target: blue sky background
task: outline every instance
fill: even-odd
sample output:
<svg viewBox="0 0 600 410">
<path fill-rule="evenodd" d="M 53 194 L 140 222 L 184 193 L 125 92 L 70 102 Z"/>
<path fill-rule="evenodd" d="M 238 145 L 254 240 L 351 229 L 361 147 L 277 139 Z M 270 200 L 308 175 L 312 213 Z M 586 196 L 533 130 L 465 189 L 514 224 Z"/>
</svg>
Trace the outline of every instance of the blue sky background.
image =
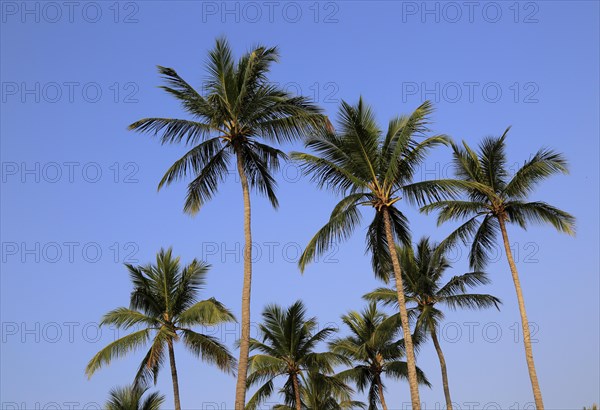
<svg viewBox="0 0 600 410">
<path fill-rule="evenodd" d="M 433 130 L 476 144 L 482 136 L 499 134 L 512 125 L 508 140 L 509 162 L 518 166 L 540 147 L 549 146 L 565 153 L 571 164 L 571 176 L 555 178 L 540 186 L 532 198 L 547 201 L 577 216 L 577 237 L 556 234 L 550 227 L 510 228 L 530 319 L 536 325 L 534 354 L 547 409 L 576 409 L 599 401 L 598 249 L 599 243 L 599 3 L 594 1 L 480 2 L 471 7 L 461 2 L 196 2 L 192 1 L 100 2 L 2 2 L 1 43 L 2 98 L 1 139 L 2 185 L 1 210 L 1 409 L 64 408 L 98 408 L 112 386 L 129 383 L 142 356 L 142 351 L 99 371 L 89 382 L 83 372 L 88 359 L 116 336 L 114 330 L 96 328 L 103 312 L 128 303 L 130 284 L 122 262 L 147 263 L 161 247 L 173 246 L 186 263 L 199 256 L 212 264 L 204 297 L 216 296 L 239 316 L 242 275 L 242 191 L 233 175 L 195 219 L 183 214 L 184 182 L 157 193 L 156 185 L 166 168 L 186 150 L 181 146 L 162 146 L 150 137 L 126 132 L 126 125 L 145 116 L 183 117 L 177 103 L 161 90 L 156 64 L 175 68 L 189 83 L 201 88 L 205 56 L 217 36 L 226 34 L 238 55 L 256 43 L 280 46 L 282 59 L 273 69 L 272 79 L 313 98 L 334 118 L 340 99 L 356 102 L 360 94 L 372 105 L 382 126 L 394 115 L 410 112 L 427 97 L 436 103 Z M 274 212 L 263 198 L 253 196 L 253 224 L 256 253 L 252 308 L 254 322 L 268 302 L 288 305 L 300 297 L 322 324 L 339 322 L 340 314 L 364 307 L 360 296 L 378 286 L 364 252 L 364 226 L 348 241 L 300 274 L 296 266 L 299 251 L 327 218 L 336 198 L 319 190 L 290 165 L 277 175 L 281 208 Z M 442 334 L 453 398 L 464 409 L 533 408 L 513 286 L 501 248 L 488 270 L 494 283 L 485 289 L 504 300 L 502 311 L 449 312 Z M 233 408 L 234 378 L 194 359 L 180 345 L 176 353 L 184 408 Z M 437 358 L 431 343 L 423 348 L 417 360 L 435 386 L 420 393 L 427 409 L 442 408 L 443 396 Z M 435 220 L 400 202 L 410 219 L 414 239 L 427 234 L 440 241 L 454 226 L 435 227 Z M 448 149 L 435 149 L 417 178 L 450 177 Z M 406 382 L 387 382 L 389 407 L 400 408 L 410 401 Z M 233 348 L 237 328 L 206 329 Z M 172 407 L 171 379 L 166 367 L 157 385 Z M 467 270 L 465 248 L 456 252 L 454 274 Z"/>
</svg>

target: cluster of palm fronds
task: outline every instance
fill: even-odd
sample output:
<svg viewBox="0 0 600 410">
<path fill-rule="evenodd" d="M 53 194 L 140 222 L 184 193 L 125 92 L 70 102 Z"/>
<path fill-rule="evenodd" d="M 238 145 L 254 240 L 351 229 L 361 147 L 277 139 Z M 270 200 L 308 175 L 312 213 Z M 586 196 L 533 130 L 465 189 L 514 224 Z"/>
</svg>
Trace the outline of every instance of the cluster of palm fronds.
<svg viewBox="0 0 600 410">
<path fill-rule="evenodd" d="M 173 345 L 180 340 L 194 354 L 237 376 L 234 409 L 255 408 L 275 391 L 275 378 L 286 376 L 281 392 L 285 400 L 279 408 L 331 409 L 363 406 L 352 400 L 352 382 L 358 390 L 368 392 L 368 407 L 374 410 L 379 403 L 386 409 L 383 376 L 407 379 L 413 409 L 420 409 L 419 384 L 430 384 L 416 364 L 415 352 L 426 336 L 431 338 L 439 358 L 447 407 L 452 408 L 446 363 L 436 332 L 443 315 L 439 306 L 454 308 L 484 308 L 498 305 L 499 300 L 490 295 L 468 293 L 468 288 L 490 282 L 483 270 L 498 236 L 502 239 L 519 303 L 527 362 L 536 408 L 544 408 L 534 363 L 528 323 L 519 277 L 510 247 L 507 226 L 512 223 L 526 229 L 530 223 L 548 223 L 563 233 L 574 234 L 574 217 L 544 202 L 526 200 L 538 183 L 555 174 L 567 173 L 567 162 L 561 154 L 548 149 L 538 150 L 513 176 L 508 172 L 505 145 L 508 129 L 499 137 L 486 137 L 475 150 L 466 143 L 458 144 L 446 135 L 430 135 L 432 104 L 426 101 L 410 114 L 393 118 L 384 131 L 378 126 L 372 109 L 361 99 L 354 105 L 342 101 L 335 127 L 316 105 L 305 97 L 293 95 L 268 81 L 270 66 L 279 59 L 277 48 L 256 47 L 236 61 L 227 42 L 220 38 L 209 54 L 204 94 L 198 92 L 171 68 L 158 67 L 166 82 L 163 88 L 180 102 L 191 119 L 147 118 L 131 124 L 130 129 L 159 136 L 162 143 L 184 143 L 190 150 L 167 170 L 158 188 L 190 176 L 184 211 L 194 214 L 215 195 L 233 165 L 238 171 L 243 194 L 245 243 L 239 360 L 235 360 L 224 345 L 212 337 L 195 332 L 191 327 L 234 320 L 233 314 L 215 299 L 196 302 L 196 292 L 202 288 L 206 266 L 197 260 L 182 269 L 169 250 L 159 252 L 156 265 L 128 268 L 134 285 L 129 308 L 119 308 L 107 314 L 102 323 L 129 328 L 140 324 L 143 328 L 103 348 L 88 364 L 88 376 L 112 359 L 150 341 L 151 345 L 135 376 L 134 390 L 155 380 L 165 358 L 169 357 L 177 410 L 181 408 Z M 347 239 L 361 223 L 364 209 L 373 209 L 373 217 L 367 228 L 366 245 L 376 277 L 395 286 L 376 290 L 364 296 L 372 302 L 362 313 L 350 312 L 342 318 L 351 335 L 330 341 L 330 350 L 318 353 L 313 350 L 333 333 L 332 329 L 315 330 L 315 319 L 305 319 L 305 310 L 300 301 L 286 310 L 270 305 L 263 314 L 263 341 L 250 338 L 250 292 L 252 280 L 251 190 L 264 195 L 277 208 L 276 181 L 272 174 L 288 156 L 272 144 L 303 140 L 308 152 L 291 154 L 317 185 L 342 197 L 329 218 L 306 247 L 298 263 L 301 271 L 334 242 Z M 424 213 L 438 212 L 438 223 L 462 220 L 462 224 L 438 245 L 425 238 L 412 249 L 410 224 L 400 205 L 418 206 Z M 433 147 L 448 146 L 453 153 L 455 178 L 415 181 L 415 174 Z M 456 276 L 443 284 L 442 274 L 449 266 L 444 254 L 459 242 L 472 242 L 469 259 L 472 272 Z M 376 300 L 395 308 L 390 316 L 377 309 Z M 245 400 L 248 386 L 261 385 L 249 401 Z M 339 366 L 350 367 L 335 374 Z"/>
</svg>

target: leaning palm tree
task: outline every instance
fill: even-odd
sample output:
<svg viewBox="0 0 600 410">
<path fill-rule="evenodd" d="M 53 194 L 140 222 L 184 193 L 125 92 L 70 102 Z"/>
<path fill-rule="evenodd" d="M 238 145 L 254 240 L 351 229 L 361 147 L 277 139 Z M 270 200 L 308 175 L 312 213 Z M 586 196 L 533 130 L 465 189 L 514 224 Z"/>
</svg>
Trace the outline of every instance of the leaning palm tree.
<svg viewBox="0 0 600 410">
<path fill-rule="evenodd" d="M 326 251 L 334 240 L 341 240 L 349 237 L 361 220 L 360 205 L 374 207 L 375 216 L 367 231 L 367 248 L 372 254 L 372 263 L 375 274 L 386 282 L 393 270 L 407 352 L 408 374 L 413 409 L 420 409 L 417 375 L 412 342 L 405 304 L 401 271 L 396 252 L 396 243 L 410 244 L 410 237 L 407 218 L 396 206 L 401 197 L 410 203 L 422 203 L 427 197 L 437 200 L 445 198 L 446 191 L 452 191 L 454 187 L 439 179 L 434 185 L 428 181 L 412 182 L 415 172 L 423 162 L 429 149 L 437 145 L 449 143 L 447 137 L 440 135 L 432 136 L 417 143 L 416 138 L 427 133 L 432 106 L 428 101 L 424 103 L 408 116 L 401 116 L 390 120 L 386 135 L 377 126 L 373 113 L 361 98 L 355 107 L 343 102 L 339 114 L 339 133 L 330 127 L 307 140 L 307 148 L 314 150 L 316 154 L 296 153 L 292 155 L 303 164 L 304 169 L 321 188 L 325 187 L 345 196 L 334 208 L 328 221 L 309 242 L 299 261 L 301 270 L 316 257 Z"/>
<path fill-rule="evenodd" d="M 398 248 L 403 274 L 406 301 L 414 306 L 410 309 L 418 313 L 417 326 L 421 331 L 430 335 L 439 358 L 447 410 L 451 410 L 452 406 L 445 358 L 437 336 L 437 332 L 444 317 L 443 312 L 439 309 L 439 305 L 453 309 L 461 308 L 478 309 L 497 307 L 501 303 L 499 299 L 487 294 L 466 293 L 470 288 L 490 283 L 487 275 L 483 272 L 471 272 L 456 276 L 444 283 L 443 274 L 451 266 L 442 252 L 437 252 L 437 244 L 431 244 L 429 238 L 425 237 L 420 240 L 414 251 L 412 247 Z M 397 306 L 396 290 L 391 288 L 379 288 L 363 296 L 368 300 L 381 302 L 385 305 Z"/>
<path fill-rule="evenodd" d="M 328 375 L 314 371 L 310 371 L 307 376 L 302 373 L 302 380 L 300 385 L 301 397 L 301 408 L 304 410 L 332 410 L 363 409 L 367 406 L 360 401 L 352 400 L 353 389 L 333 375 Z M 275 405 L 272 410 L 296 410 L 295 407 L 284 405 Z M 286 402 L 294 402 L 293 392 L 284 389 L 283 393 L 287 396 Z"/>
<path fill-rule="evenodd" d="M 116 340 L 101 350 L 91 359 L 86 368 L 86 374 L 90 377 L 101 367 L 139 347 L 146 345 L 152 337 L 151 346 L 140 365 L 134 379 L 134 384 L 140 386 L 145 385 L 152 380 L 156 383 L 159 371 L 164 361 L 166 346 L 170 364 L 176 410 L 181 410 L 178 380 L 173 344 L 181 339 L 183 343 L 193 354 L 227 372 L 233 373 L 235 368 L 235 360 L 224 345 L 217 338 L 192 331 L 192 326 L 204 326 L 235 321 L 234 315 L 222 304 L 213 298 L 197 302 L 197 294 L 205 286 L 205 277 L 209 266 L 195 259 L 181 270 L 179 257 L 172 257 L 172 249 L 162 250 L 156 256 L 156 263 L 143 266 L 126 265 L 134 288 L 131 294 L 129 307 L 119 307 L 105 314 L 99 326 L 113 325 L 119 328 L 129 329 L 135 326 L 143 328 Z"/>
<path fill-rule="evenodd" d="M 157 118 L 146 118 L 129 125 L 130 129 L 155 135 L 160 134 L 162 143 L 182 143 L 192 148 L 169 168 L 159 184 L 158 189 L 184 177 L 192 176 L 193 180 L 189 183 L 184 211 L 195 215 L 203 205 L 215 195 L 220 185 L 225 180 L 232 161 L 239 174 L 243 195 L 245 244 L 244 251 L 244 272 L 242 296 L 242 314 L 239 367 L 236 389 L 235 410 L 242 410 L 245 402 L 247 366 L 250 332 L 250 307 L 252 268 L 252 246 L 250 188 L 267 196 L 274 208 L 279 205 L 275 194 L 276 182 L 271 172 L 278 170 L 280 160 L 286 157 L 283 152 L 267 144 L 272 143 L 278 144 L 300 138 L 312 129 L 323 126 L 325 120 L 317 107 L 301 96 L 294 96 L 268 81 L 267 76 L 272 64 L 279 59 L 278 49 L 258 46 L 235 62 L 229 45 L 225 39 L 218 39 L 214 48 L 209 54 L 207 65 L 208 78 L 205 83 L 205 93 L 199 92 L 185 81 L 172 68 L 159 67 L 159 71 L 165 78 L 167 85 L 162 88 L 177 99 L 191 118 L 187 119 Z"/>
<path fill-rule="evenodd" d="M 165 402 L 165 396 L 161 395 L 157 392 L 152 393 L 143 398 L 144 394 L 147 392 L 148 388 L 137 385 L 128 386 L 119 388 L 113 388 L 109 393 L 109 399 L 105 405 L 105 410 L 160 410 L 160 406 Z"/>
<path fill-rule="evenodd" d="M 536 408 L 543 409 L 543 402 L 535 367 L 531 344 L 530 331 L 524 300 L 517 269 L 513 258 L 507 231 L 507 224 L 512 223 L 526 229 L 529 223 L 549 223 L 559 231 L 573 235 L 575 219 L 570 214 L 544 202 L 527 202 L 527 198 L 539 182 L 555 174 L 568 172 L 567 162 L 563 155 L 547 148 L 540 150 L 526 162 L 511 178 L 506 165 L 505 141 L 510 126 L 501 137 L 487 137 L 481 143 L 477 152 L 463 142 L 463 148 L 453 143 L 453 151 L 455 170 L 458 178 L 455 187 L 460 187 L 465 196 L 460 200 L 442 200 L 423 207 L 422 211 L 427 213 L 439 209 L 438 225 L 450 220 L 467 220 L 442 243 L 442 248 L 451 246 L 461 239 L 466 245 L 467 240 L 473 240 L 469 256 L 470 266 L 479 271 L 489 260 L 489 251 L 493 248 L 497 234 L 501 234 L 517 296 L 524 337 L 525 352 Z"/>
<path fill-rule="evenodd" d="M 376 410 L 379 403 L 384 410 L 388 409 L 384 394 L 383 375 L 395 379 L 408 379 L 408 367 L 407 362 L 401 360 L 405 355 L 404 340 L 396 338 L 400 332 L 401 322 L 398 314 L 391 316 L 379 311 L 375 302 L 371 302 L 361 313 L 352 311 L 342 317 L 342 321 L 349 329 L 352 335 L 337 339 L 330 343 L 331 352 L 347 357 L 352 361 L 354 368 L 337 373 L 337 377 L 343 381 L 353 381 L 361 392 L 368 389 L 369 410 Z M 417 367 L 418 383 L 429 386 L 429 382 L 421 370 Z M 419 344 L 419 339 L 415 337 L 415 342 Z"/>
<path fill-rule="evenodd" d="M 312 371 L 321 371 L 327 374 L 332 373 L 334 364 L 346 363 L 345 358 L 330 352 L 318 353 L 314 351 L 316 345 L 335 332 L 334 328 L 328 327 L 318 330 L 318 324 L 316 318 L 306 318 L 306 309 L 301 301 L 297 301 L 286 310 L 276 305 L 270 305 L 265 308 L 262 314 L 263 322 L 259 327 L 263 340 L 250 339 L 250 349 L 261 352 L 250 357 L 249 364 L 250 373 L 247 380 L 249 387 L 256 384 L 262 384 L 247 404 L 246 410 L 254 410 L 274 392 L 274 379 L 284 375 L 286 379 L 284 390 L 291 392 L 286 397 L 286 405 L 293 407 L 297 410 L 301 410 L 301 400 L 300 379 L 305 372 Z"/>
</svg>

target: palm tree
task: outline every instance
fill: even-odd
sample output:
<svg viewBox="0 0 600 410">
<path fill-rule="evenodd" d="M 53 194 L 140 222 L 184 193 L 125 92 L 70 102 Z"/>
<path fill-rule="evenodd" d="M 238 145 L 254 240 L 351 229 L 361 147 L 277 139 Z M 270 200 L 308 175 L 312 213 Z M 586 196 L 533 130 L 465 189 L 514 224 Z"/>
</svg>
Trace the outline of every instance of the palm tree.
<svg viewBox="0 0 600 410">
<path fill-rule="evenodd" d="M 353 380 L 360 392 L 368 389 L 369 410 L 376 410 L 379 402 L 384 410 L 388 409 L 385 399 L 383 377 L 384 375 L 395 379 L 408 378 L 408 367 L 407 362 L 401 360 L 405 354 L 404 340 L 396 338 L 400 332 L 401 322 L 398 314 L 389 316 L 378 310 L 375 302 L 371 302 L 361 313 L 352 311 L 342 317 L 342 320 L 351 331 L 351 335 L 346 337 L 337 339 L 330 343 L 331 351 L 346 357 L 350 359 L 355 367 L 338 373 L 337 377 L 343 381 Z M 430 386 L 429 382 L 421 370 L 417 368 L 418 383 Z M 415 344 L 419 344 L 419 339 L 415 337 Z"/>
<path fill-rule="evenodd" d="M 352 395 L 354 392 L 348 385 L 342 382 L 339 378 L 314 371 L 309 371 L 308 376 L 302 375 L 302 383 L 300 384 L 301 398 L 301 409 L 306 410 L 345 410 L 349 409 L 366 408 L 365 404 L 359 401 L 352 400 Z M 295 407 L 284 405 L 275 405 L 272 410 L 295 410 Z M 284 394 L 288 397 L 287 402 L 294 402 L 294 392 L 284 390 Z"/>
<path fill-rule="evenodd" d="M 286 310 L 276 305 L 268 305 L 262 313 L 263 322 L 259 327 L 262 337 L 262 342 L 252 338 L 249 345 L 252 351 L 256 350 L 261 352 L 250 357 L 249 364 L 250 373 L 247 379 L 248 387 L 256 384 L 263 383 L 246 405 L 246 409 L 254 410 L 267 398 L 274 392 L 274 379 L 280 376 L 286 376 L 285 389 L 293 394 L 286 395 L 286 405 L 301 410 L 301 402 L 300 377 L 305 372 L 312 371 L 333 372 L 333 365 L 346 362 L 345 358 L 330 352 L 318 353 L 314 351 L 316 345 L 335 332 L 334 328 L 328 327 L 318 330 L 318 324 L 316 318 L 306 318 L 306 309 L 301 301 L 297 301 Z"/>
<path fill-rule="evenodd" d="M 439 209 L 438 225 L 450 220 L 467 220 L 442 243 L 442 248 L 451 246 L 459 240 L 465 241 L 473 239 L 469 257 L 471 266 L 478 271 L 489 261 L 488 251 L 494 246 L 496 236 L 500 231 L 517 296 L 524 337 L 525 352 L 536 408 L 543 409 L 543 402 L 535 367 L 531 344 L 529 326 L 519 276 L 511 250 L 506 225 L 512 223 L 526 229 L 529 223 L 549 223 L 561 232 L 574 235 L 574 216 L 544 202 L 527 202 L 527 198 L 539 182 L 555 174 L 568 172 L 567 162 L 563 155 L 552 150 L 543 148 L 534 155 L 510 178 L 506 165 L 505 140 L 510 127 L 499 137 L 487 137 L 481 143 L 477 152 L 472 149 L 463 141 L 463 148 L 453 143 L 453 155 L 457 179 L 455 187 L 460 187 L 464 197 L 460 201 L 456 199 L 437 201 L 421 209 L 427 213 Z"/>
<path fill-rule="evenodd" d="M 375 211 L 375 217 L 367 230 L 367 248 L 372 254 L 372 264 L 376 275 L 387 283 L 393 270 L 403 329 L 406 344 L 409 381 L 413 409 L 420 410 L 420 403 L 417 375 L 412 341 L 405 304 L 401 271 L 395 248 L 396 243 L 410 244 L 410 237 L 407 218 L 395 205 L 402 197 L 410 203 L 422 203 L 428 197 L 438 200 L 446 197 L 447 192 L 456 189 L 441 179 L 432 184 L 428 181 L 412 183 L 414 173 L 425 159 L 427 151 L 434 146 L 448 143 L 446 136 L 436 135 L 417 142 L 415 138 L 428 132 L 429 117 L 433 109 L 429 102 L 424 103 L 408 116 L 396 117 L 389 122 L 388 131 L 384 136 L 377 125 L 372 111 L 361 99 L 355 107 L 343 101 L 339 113 L 339 134 L 331 127 L 308 139 L 306 146 L 315 151 L 316 155 L 305 153 L 296 153 L 292 156 L 300 161 L 319 187 L 325 187 L 345 196 L 333 209 L 329 220 L 309 242 L 299 261 L 301 270 L 318 255 L 326 251 L 334 240 L 347 239 L 361 220 L 360 205 L 372 206 Z"/>
<path fill-rule="evenodd" d="M 452 404 L 448 381 L 446 362 L 437 335 L 437 331 L 444 316 L 443 312 L 439 309 L 439 304 L 452 309 L 461 308 L 478 309 L 496 307 L 501 303 L 499 299 L 491 295 L 467 293 L 468 289 L 480 285 L 488 284 L 489 280 L 485 272 L 471 272 L 456 276 L 444 283 L 441 278 L 450 265 L 443 252 L 436 252 L 437 244 L 431 244 L 429 238 L 420 239 L 415 251 L 411 246 L 398 249 L 403 273 L 406 302 L 416 305 L 411 309 L 418 313 L 417 326 L 423 333 L 429 333 L 438 355 L 441 369 L 444 393 L 448 410 L 452 410 Z M 365 299 L 372 301 L 379 301 L 386 305 L 397 306 L 396 290 L 391 288 L 379 288 L 365 295 Z"/>
<path fill-rule="evenodd" d="M 191 115 L 191 119 L 145 118 L 130 125 L 129 129 L 156 135 L 161 134 L 161 143 L 183 143 L 192 148 L 168 169 L 159 184 L 159 189 L 175 181 L 191 175 L 194 179 L 189 183 L 184 209 L 187 213 L 196 214 L 202 206 L 216 194 L 219 186 L 226 178 L 232 159 L 236 165 L 242 188 L 244 208 L 244 231 L 245 235 L 241 338 L 235 409 L 242 410 L 245 400 L 250 331 L 250 308 L 252 265 L 252 246 L 250 188 L 268 197 L 274 208 L 279 205 L 275 194 L 276 182 L 271 172 L 278 170 L 280 159 L 287 158 L 283 152 L 260 141 L 277 144 L 298 139 L 313 128 L 323 126 L 325 118 L 317 107 L 301 96 L 294 96 L 269 82 L 267 77 L 272 63 L 278 61 L 279 55 L 278 48 L 258 46 L 235 62 L 229 45 L 225 39 L 217 39 L 214 49 L 210 51 L 206 69 L 208 73 L 204 95 L 197 91 L 179 76 L 175 70 L 159 66 L 159 70 L 168 84 L 162 88 L 179 100 L 186 112 Z"/>
<path fill-rule="evenodd" d="M 135 385 L 118 388 L 113 388 L 109 393 L 109 399 L 105 405 L 105 410 L 160 410 L 160 406 L 165 402 L 165 396 L 161 395 L 157 392 L 152 393 L 142 400 L 142 398 L 149 388 L 136 385 Z"/>
<path fill-rule="evenodd" d="M 86 368 L 86 374 L 90 377 L 101 367 L 139 347 L 144 346 L 153 337 L 151 346 L 140 365 L 134 379 L 134 384 L 140 386 L 146 385 L 151 379 L 156 383 L 160 368 L 163 365 L 166 345 L 170 363 L 176 410 L 181 410 L 177 372 L 174 351 L 174 342 L 182 340 L 184 345 L 195 355 L 207 362 L 216 364 L 221 370 L 233 373 L 235 366 L 235 360 L 224 345 L 216 338 L 193 331 L 191 327 L 198 325 L 213 325 L 225 322 L 235 321 L 234 315 L 219 302 L 213 298 L 197 302 L 197 294 L 205 286 L 205 277 L 209 266 L 195 259 L 181 270 L 179 257 L 172 257 L 172 249 L 161 249 L 156 258 L 156 263 L 143 266 L 126 265 L 134 288 L 131 294 L 130 307 L 119 307 L 105 314 L 99 326 L 114 325 L 119 328 L 129 329 L 135 326 L 143 328 L 116 340 L 101 350 L 91 359 Z"/>
</svg>

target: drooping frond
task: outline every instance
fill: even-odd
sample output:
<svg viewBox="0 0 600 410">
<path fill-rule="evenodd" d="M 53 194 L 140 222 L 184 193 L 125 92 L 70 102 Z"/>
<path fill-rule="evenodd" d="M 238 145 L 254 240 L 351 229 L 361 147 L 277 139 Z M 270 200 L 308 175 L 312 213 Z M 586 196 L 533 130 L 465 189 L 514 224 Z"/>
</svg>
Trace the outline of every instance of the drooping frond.
<svg viewBox="0 0 600 410">
<path fill-rule="evenodd" d="M 228 373 L 234 374 L 236 366 L 236 359 L 231 355 L 226 346 L 221 343 L 218 339 L 212 336 L 198 333 L 188 329 L 183 329 L 183 343 L 191 352 L 207 363 L 215 364 L 218 368 Z"/>
<path fill-rule="evenodd" d="M 143 329 L 118 339 L 108 345 L 97 353 L 86 366 L 86 374 L 89 378 L 99 369 L 103 366 L 109 364 L 113 359 L 125 356 L 128 353 L 146 344 L 150 336 L 150 329 Z"/>
<path fill-rule="evenodd" d="M 337 241 L 345 240 L 351 235 L 361 219 L 360 212 L 357 207 L 359 202 L 365 196 L 362 194 L 352 194 L 342 199 L 337 205 L 332 212 L 329 220 L 315 235 L 308 244 L 302 254 L 299 260 L 299 266 L 302 272 L 308 263 L 324 253 Z"/>
<path fill-rule="evenodd" d="M 532 202 L 508 201 L 505 208 L 508 216 L 509 222 L 518 223 L 522 228 L 526 229 L 529 222 L 536 224 L 549 224 L 559 231 L 571 235 L 575 235 L 575 218 L 570 214 L 544 202 Z"/>
</svg>

